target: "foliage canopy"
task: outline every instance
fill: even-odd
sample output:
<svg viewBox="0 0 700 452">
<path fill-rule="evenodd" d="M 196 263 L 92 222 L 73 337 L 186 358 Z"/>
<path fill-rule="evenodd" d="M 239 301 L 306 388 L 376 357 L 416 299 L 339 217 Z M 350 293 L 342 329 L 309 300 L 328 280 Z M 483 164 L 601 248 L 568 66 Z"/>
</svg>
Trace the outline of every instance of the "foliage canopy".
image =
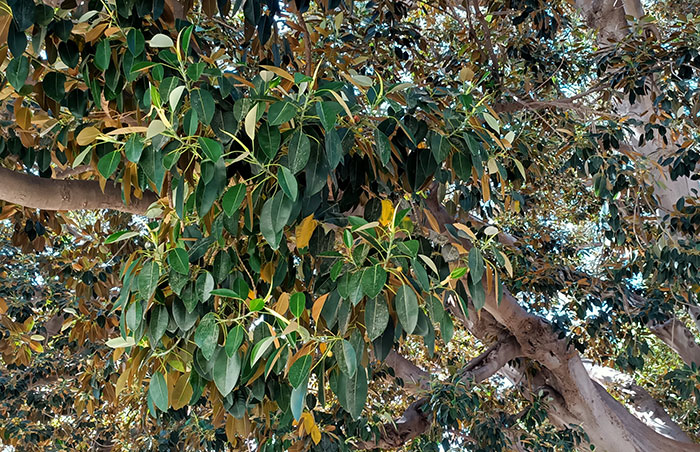
<svg viewBox="0 0 700 452">
<path fill-rule="evenodd" d="M 9 0 L 0 4 L 0 61 L 4 69 L 0 147 L 1 250 L 0 321 L 0 442 L 23 449 L 336 450 L 404 447 L 419 450 L 616 450 L 697 450 L 700 352 L 693 329 L 700 312 L 700 206 L 698 202 L 700 22 L 692 5 L 658 1 L 645 14 L 638 2 L 480 1 L 459 2 L 218 0 L 86 1 Z"/>
</svg>

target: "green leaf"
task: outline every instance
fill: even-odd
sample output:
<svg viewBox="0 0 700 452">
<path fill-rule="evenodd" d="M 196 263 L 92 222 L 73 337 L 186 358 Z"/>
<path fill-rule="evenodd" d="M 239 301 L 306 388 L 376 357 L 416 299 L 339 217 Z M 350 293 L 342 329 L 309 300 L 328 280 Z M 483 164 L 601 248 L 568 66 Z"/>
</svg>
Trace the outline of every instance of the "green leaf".
<svg viewBox="0 0 700 452">
<path fill-rule="evenodd" d="M 112 175 L 117 168 L 121 160 L 121 153 L 118 151 L 113 151 L 101 157 L 97 164 L 98 170 L 103 177 L 107 179 Z"/>
<path fill-rule="evenodd" d="M 483 116 L 484 118 L 490 127 L 495 130 L 498 135 L 500 132 L 500 124 L 498 119 L 497 119 L 489 113 L 484 111 Z"/>
<path fill-rule="evenodd" d="M 446 312 L 442 318 L 440 322 L 440 329 L 442 337 L 444 342 L 447 343 L 451 340 L 454 334 L 454 325 L 452 319 Z"/>
<path fill-rule="evenodd" d="M 178 299 L 175 299 L 172 305 L 172 309 L 173 317 L 178 327 L 184 332 L 188 331 L 194 326 L 200 315 L 196 312 L 188 312 L 186 307 L 182 300 Z"/>
<path fill-rule="evenodd" d="M 221 157 L 223 153 L 223 148 L 222 144 L 217 141 L 210 138 L 203 137 L 199 137 L 197 141 L 207 157 L 213 162 L 218 161 Z"/>
<path fill-rule="evenodd" d="M 142 32 L 139 29 L 133 28 L 127 33 L 127 46 L 131 54 L 135 57 L 139 55 L 144 52 L 145 48 L 145 40 Z"/>
<path fill-rule="evenodd" d="M 104 244 L 109 244 L 128 239 L 139 235 L 139 232 L 125 230 L 114 233 L 110 235 L 105 239 Z"/>
<path fill-rule="evenodd" d="M 379 264 L 377 264 L 372 267 L 367 268 L 362 272 L 361 281 L 362 290 L 365 295 L 371 298 L 377 297 L 383 289 L 387 279 L 387 271 Z"/>
<path fill-rule="evenodd" d="M 215 289 L 210 292 L 211 295 L 220 296 L 227 298 L 241 299 L 238 293 L 230 289 L 222 288 L 218 289 Z"/>
<path fill-rule="evenodd" d="M 255 365 L 255 364 L 265 353 L 275 339 L 272 335 L 261 340 L 254 345 L 251 354 L 251 367 Z"/>
<path fill-rule="evenodd" d="M 275 250 L 279 247 L 284 227 L 289 219 L 293 205 L 290 199 L 285 196 L 282 192 L 278 192 L 274 197 L 267 200 L 263 206 L 260 216 L 260 229 L 263 236 L 270 246 Z"/>
<path fill-rule="evenodd" d="M 281 135 L 278 128 L 275 126 L 271 126 L 268 122 L 263 122 L 260 127 L 257 133 L 258 141 L 260 147 L 268 158 L 271 160 L 276 156 L 281 144 Z"/>
<path fill-rule="evenodd" d="M 66 78 L 65 74 L 57 72 L 49 72 L 43 77 L 42 86 L 46 95 L 57 102 L 61 102 L 65 96 L 65 86 Z"/>
<path fill-rule="evenodd" d="M 319 117 L 321 123 L 326 131 L 328 131 L 334 128 L 338 114 L 343 111 L 342 106 L 336 102 L 332 101 L 325 101 L 316 103 L 316 112 Z"/>
<path fill-rule="evenodd" d="M 253 312 L 257 312 L 263 309 L 265 304 L 265 300 L 261 298 L 256 298 L 250 301 L 249 309 Z"/>
<path fill-rule="evenodd" d="M 138 299 L 127 308 L 125 316 L 126 325 L 132 332 L 138 329 L 143 319 L 143 310 L 141 302 Z"/>
<path fill-rule="evenodd" d="M 160 266 L 154 261 L 149 261 L 143 265 L 143 266 L 137 280 L 139 293 L 143 299 L 147 301 L 151 299 L 157 287 L 160 274 Z"/>
<path fill-rule="evenodd" d="M 15 58 L 10 61 L 6 69 L 6 76 L 9 82 L 15 90 L 19 91 L 23 87 L 29 72 L 29 59 L 23 55 L 20 56 Z"/>
<path fill-rule="evenodd" d="M 311 149 L 309 138 L 303 133 L 301 129 L 298 129 L 293 135 L 289 142 L 288 151 L 288 160 L 287 164 L 290 170 L 295 174 L 304 169 L 309 160 Z"/>
<path fill-rule="evenodd" d="M 152 347 L 155 347 L 166 331 L 170 319 L 168 311 L 166 307 L 160 304 L 155 306 L 151 310 L 151 315 L 149 323 L 149 337 Z"/>
<path fill-rule="evenodd" d="M 380 298 L 373 298 L 366 303 L 365 310 L 365 322 L 367 334 L 372 342 L 377 338 L 380 337 L 385 330 L 388 324 L 389 316 L 388 306 L 384 300 Z"/>
<path fill-rule="evenodd" d="M 234 388 L 239 378 L 241 367 L 241 360 L 238 353 L 234 353 L 230 356 L 225 352 L 223 348 L 219 348 L 215 358 L 214 366 L 212 370 L 212 374 L 215 385 L 223 397 L 226 397 Z"/>
<path fill-rule="evenodd" d="M 403 328 L 410 335 L 415 329 L 418 319 L 418 312 L 419 308 L 416 295 L 411 287 L 405 284 L 404 284 L 397 291 L 394 301 L 397 314 Z"/>
<path fill-rule="evenodd" d="M 198 298 L 203 303 L 209 299 L 214 288 L 214 281 L 212 276 L 209 272 L 205 271 L 199 275 L 196 281 L 196 290 Z"/>
<path fill-rule="evenodd" d="M 224 195 L 222 199 L 222 206 L 227 216 L 230 216 L 238 209 L 245 198 L 246 194 L 246 186 L 243 182 L 228 189 Z"/>
<path fill-rule="evenodd" d="M 470 280 L 475 283 L 481 281 L 483 275 L 485 270 L 484 261 L 480 251 L 477 247 L 473 247 L 469 252 L 468 257 L 468 262 L 470 273 Z"/>
<path fill-rule="evenodd" d="M 280 101 L 273 104 L 269 107 L 268 114 L 268 121 L 270 125 L 274 126 L 282 124 L 289 121 L 295 116 L 297 111 L 297 107 L 293 104 L 289 102 L 285 101 Z"/>
<path fill-rule="evenodd" d="M 309 353 L 298 358 L 290 367 L 288 376 L 290 384 L 295 388 L 299 386 L 303 383 L 308 379 L 312 362 L 312 357 Z"/>
<path fill-rule="evenodd" d="M 95 51 L 94 62 L 95 67 L 104 72 L 109 66 L 111 54 L 111 50 L 110 43 L 108 39 L 104 39 L 98 43 Z"/>
<path fill-rule="evenodd" d="M 204 357 L 207 361 L 211 359 L 215 351 L 218 344 L 219 330 L 217 323 L 216 316 L 213 312 L 208 312 L 201 320 L 195 331 L 194 340 L 195 344 L 199 347 Z"/>
<path fill-rule="evenodd" d="M 184 275 L 189 275 L 189 257 L 186 251 L 182 248 L 174 248 L 169 252 L 167 260 L 169 265 L 177 272 Z"/>
<path fill-rule="evenodd" d="M 433 133 L 432 136 L 430 145 L 431 147 L 431 151 L 435 160 L 438 164 L 446 160 L 448 156 L 451 149 L 451 145 L 448 138 L 438 133 Z"/>
<path fill-rule="evenodd" d="M 211 94 L 206 90 L 197 88 L 192 91 L 190 97 L 192 106 L 198 117 L 205 125 L 209 125 L 214 115 L 215 107 L 215 102 Z"/>
<path fill-rule="evenodd" d="M 161 372 L 157 371 L 152 376 L 149 385 L 149 395 L 156 407 L 162 411 L 167 411 L 169 406 L 168 403 L 168 388 L 164 377 Z"/>
<path fill-rule="evenodd" d="M 234 355 L 237 351 L 242 343 L 245 337 L 245 329 L 239 324 L 232 328 L 229 332 L 226 339 L 225 350 L 226 354 L 230 356 Z"/>
<path fill-rule="evenodd" d="M 381 162 L 385 166 L 389 163 L 391 156 L 391 147 L 389 139 L 382 131 L 377 128 L 374 130 L 375 146 Z"/>
<path fill-rule="evenodd" d="M 124 146 L 124 149 L 126 157 L 130 162 L 138 163 L 141 157 L 144 148 L 143 144 L 143 140 L 141 136 L 136 134 L 132 134 L 127 140 Z"/>
<path fill-rule="evenodd" d="M 277 175 L 279 184 L 283 191 L 292 201 L 296 201 L 298 194 L 298 184 L 296 178 L 292 172 L 284 166 L 280 166 Z"/>
<path fill-rule="evenodd" d="M 353 377 L 357 370 L 357 360 L 355 351 L 352 345 L 349 341 L 342 339 L 344 340 L 335 343 L 334 350 L 334 356 L 335 356 L 340 370 L 348 377 Z"/>
<path fill-rule="evenodd" d="M 485 304 L 485 294 L 484 289 L 482 285 L 482 281 L 480 279 L 474 283 L 470 277 L 468 280 L 468 287 L 473 304 L 477 312 L 482 309 Z"/>
<path fill-rule="evenodd" d="M 353 376 L 348 378 L 346 386 L 345 398 L 348 411 L 355 420 L 360 419 L 364 407 L 366 402 L 368 391 L 366 369 L 361 366 Z"/>
<path fill-rule="evenodd" d="M 289 304 L 289 308 L 291 313 L 297 318 L 298 318 L 303 314 L 305 307 L 306 298 L 304 293 L 296 292 L 290 297 Z"/>
<path fill-rule="evenodd" d="M 306 380 L 292 390 L 290 398 L 290 405 L 291 411 L 295 419 L 298 421 L 301 417 L 305 404 L 306 395 L 308 387 L 308 380 Z"/>
</svg>

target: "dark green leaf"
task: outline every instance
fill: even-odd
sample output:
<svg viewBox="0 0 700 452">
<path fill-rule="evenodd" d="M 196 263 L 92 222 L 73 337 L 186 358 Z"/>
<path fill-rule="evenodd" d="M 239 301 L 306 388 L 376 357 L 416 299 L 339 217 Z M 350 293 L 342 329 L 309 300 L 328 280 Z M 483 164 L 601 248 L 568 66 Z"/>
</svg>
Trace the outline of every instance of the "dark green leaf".
<svg viewBox="0 0 700 452">
<path fill-rule="evenodd" d="M 169 406 L 168 401 L 168 388 L 164 377 L 161 372 L 157 371 L 152 375 L 149 386 L 149 395 L 155 406 L 162 411 L 167 411 Z"/>
<path fill-rule="evenodd" d="M 97 164 L 98 170 L 103 177 L 107 179 L 112 175 L 117 168 L 121 160 L 121 153 L 118 151 L 113 151 L 101 157 Z"/>
<path fill-rule="evenodd" d="M 235 325 L 229 332 L 226 339 L 225 350 L 227 355 L 231 356 L 236 353 L 243 341 L 245 337 L 245 329 L 240 325 Z"/>
<path fill-rule="evenodd" d="M 296 114 L 297 109 L 295 105 L 289 102 L 285 101 L 280 101 L 273 104 L 269 107 L 268 114 L 268 121 L 270 125 L 274 126 L 282 124 L 292 119 Z"/>
<path fill-rule="evenodd" d="M 185 275 L 189 274 L 189 257 L 187 253 L 184 249 L 180 248 L 175 248 L 170 251 L 167 259 L 170 266 L 177 272 L 181 274 Z"/>
<path fill-rule="evenodd" d="M 375 146 L 381 162 L 385 166 L 389 163 L 391 156 L 391 147 L 389 139 L 382 131 L 377 128 L 374 130 Z"/>
<path fill-rule="evenodd" d="M 98 43 L 95 52 L 94 61 L 95 67 L 103 71 L 107 69 L 109 66 L 111 54 L 111 50 L 110 43 L 108 39 L 104 39 Z"/>
<path fill-rule="evenodd" d="M 480 251 L 477 247 L 473 247 L 469 252 L 468 256 L 468 260 L 470 275 L 470 279 L 473 283 L 480 282 L 485 270 L 484 261 Z"/>
<path fill-rule="evenodd" d="M 400 322 L 404 330 L 410 335 L 415 329 L 418 319 L 418 312 L 419 308 L 416 295 L 411 287 L 405 284 L 398 289 L 398 290 L 394 300 L 396 311 Z"/>
<path fill-rule="evenodd" d="M 6 69 L 6 76 L 10 84 L 18 91 L 23 87 L 29 72 L 29 59 L 23 55 L 11 60 Z"/>
<path fill-rule="evenodd" d="M 316 103 L 316 111 L 321 123 L 326 131 L 331 130 L 335 125 L 337 116 L 343 109 L 341 105 L 336 102 L 332 101 L 324 101 Z"/>
<path fill-rule="evenodd" d="M 285 194 L 293 201 L 296 201 L 298 194 L 298 184 L 296 178 L 292 172 L 284 166 L 280 166 L 277 175 L 280 186 Z"/>
<path fill-rule="evenodd" d="M 214 313 L 210 312 L 202 318 L 195 332 L 194 339 L 195 344 L 200 348 L 203 356 L 207 361 L 211 359 L 215 351 L 218 344 L 219 330 L 217 323 L 216 315 Z"/>
<path fill-rule="evenodd" d="M 305 135 L 301 129 L 298 129 L 293 135 L 289 143 L 288 150 L 288 165 L 290 170 L 295 174 L 304 169 L 309 159 L 311 147 L 309 138 Z"/>
<path fill-rule="evenodd" d="M 211 94 L 206 90 L 198 88 L 191 91 L 191 104 L 199 119 L 203 124 L 208 125 L 210 124 L 214 114 L 215 108 L 215 102 Z"/>
<path fill-rule="evenodd" d="M 170 320 L 167 308 L 165 306 L 158 304 L 151 309 L 151 315 L 149 323 L 149 337 L 151 341 L 151 345 L 155 348 L 158 342 L 166 331 L 168 324 Z"/>
<path fill-rule="evenodd" d="M 197 141 L 207 157 L 213 162 L 218 161 L 221 157 L 223 153 L 223 148 L 222 144 L 217 141 L 210 138 L 203 137 L 199 137 Z"/>
<path fill-rule="evenodd" d="M 290 366 L 288 376 L 290 384 L 295 388 L 299 386 L 303 383 L 308 379 L 312 362 L 312 357 L 309 353 L 300 357 Z"/>
<path fill-rule="evenodd" d="M 231 216 L 239 207 L 245 198 L 246 194 L 246 184 L 240 183 L 228 189 L 224 195 L 222 199 L 222 206 L 227 216 Z"/>
<path fill-rule="evenodd" d="M 354 419 L 360 419 L 367 397 L 368 392 L 367 377 L 365 368 L 360 367 L 355 374 L 347 379 L 345 398 L 348 409 L 348 411 Z"/>
<path fill-rule="evenodd" d="M 214 366 L 212 370 L 212 374 L 215 385 L 223 397 L 226 397 L 234 388 L 238 380 L 241 368 L 241 360 L 238 353 L 234 353 L 230 356 L 220 347 L 216 353 Z"/>
<path fill-rule="evenodd" d="M 271 126 L 268 122 L 263 122 L 258 130 L 257 135 L 259 145 L 267 157 L 271 160 L 277 155 L 281 142 L 281 135 L 278 128 L 275 126 Z"/>
<path fill-rule="evenodd" d="M 130 53 L 135 57 L 140 55 L 144 51 L 145 47 L 145 40 L 143 34 L 139 29 L 133 28 L 127 34 L 127 45 Z"/>
<path fill-rule="evenodd" d="M 304 311 L 305 307 L 305 303 L 306 299 L 304 293 L 296 292 L 290 297 L 289 304 L 289 308 L 291 313 L 297 318 L 301 316 Z"/>
<path fill-rule="evenodd" d="M 367 334 L 372 341 L 381 336 L 385 330 L 389 320 L 389 313 L 387 303 L 381 298 L 373 298 L 368 301 L 365 307 L 365 322 Z"/>
<path fill-rule="evenodd" d="M 343 339 L 343 340 L 336 342 L 334 349 L 334 353 L 340 369 L 346 376 L 353 377 L 357 370 L 357 360 L 355 351 L 352 345 L 349 341 Z"/>
<path fill-rule="evenodd" d="M 371 298 L 377 297 L 382 290 L 386 282 L 387 276 L 386 270 L 379 264 L 377 264 L 372 267 L 367 268 L 363 270 L 361 280 L 362 291 L 367 296 Z"/>
<path fill-rule="evenodd" d="M 144 300 L 149 300 L 155 292 L 158 282 L 160 274 L 160 267 L 156 262 L 151 260 L 144 264 L 138 277 L 138 287 L 139 293 Z"/>
<path fill-rule="evenodd" d="M 125 144 L 124 149 L 126 157 L 130 162 L 138 163 L 141 157 L 143 150 L 143 141 L 142 137 L 136 134 L 130 135 Z"/>
<path fill-rule="evenodd" d="M 65 87 L 66 77 L 63 73 L 55 72 L 48 72 L 44 77 L 42 84 L 45 94 L 57 102 L 61 102 L 65 96 Z"/>
</svg>

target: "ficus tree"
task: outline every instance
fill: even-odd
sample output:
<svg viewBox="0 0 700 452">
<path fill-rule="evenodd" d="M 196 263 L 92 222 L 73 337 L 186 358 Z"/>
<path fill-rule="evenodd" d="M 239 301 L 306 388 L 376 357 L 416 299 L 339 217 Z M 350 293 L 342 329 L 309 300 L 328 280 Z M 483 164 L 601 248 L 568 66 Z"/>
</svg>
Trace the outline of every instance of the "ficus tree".
<svg viewBox="0 0 700 452">
<path fill-rule="evenodd" d="M 698 200 L 700 28 L 697 2 L 486 0 L 397 1 L 123 0 L 55 1 L 9 0 L 1 5 L 0 218 L 2 222 L 0 308 L 0 443 L 22 450 L 347 450 L 351 449 L 697 451 L 699 438 L 700 208 Z"/>
</svg>

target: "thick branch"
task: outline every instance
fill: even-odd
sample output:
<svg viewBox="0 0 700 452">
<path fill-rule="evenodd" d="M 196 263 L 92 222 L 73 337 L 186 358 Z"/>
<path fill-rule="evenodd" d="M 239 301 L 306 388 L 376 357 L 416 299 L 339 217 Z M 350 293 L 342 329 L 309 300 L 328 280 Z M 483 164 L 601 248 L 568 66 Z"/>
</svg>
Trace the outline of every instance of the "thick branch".
<svg viewBox="0 0 700 452">
<path fill-rule="evenodd" d="M 649 325 L 649 330 L 658 337 L 681 357 L 686 364 L 691 365 L 693 362 L 700 366 L 700 347 L 696 341 L 692 332 L 686 327 L 684 323 L 677 318 L 673 317 L 663 323 L 655 325 Z"/>
<path fill-rule="evenodd" d="M 657 400 L 652 397 L 644 388 L 636 384 L 632 377 L 609 367 L 597 366 L 588 360 L 584 360 L 584 364 L 593 380 L 606 387 L 610 387 L 628 396 L 630 402 L 628 407 L 635 416 L 657 432 L 667 437 L 681 442 L 692 443 L 692 441 L 688 436 L 671 418 Z"/>
<path fill-rule="evenodd" d="M 158 199 L 156 195 L 150 192 L 145 192 L 141 200 L 133 198 L 131 204 L 127 205 L 123 202 L 121 190 L 110 183 L 106 185 L 103 193 L 97 181 L 70 180 L 57 180 L 44 178 L 14 171 L 0 167 L 0 200 L 25 207 L 38 209 L 63 211 L 109 209 L 135 214 L 145 214 L 149 206 Z"/>
</svg>

